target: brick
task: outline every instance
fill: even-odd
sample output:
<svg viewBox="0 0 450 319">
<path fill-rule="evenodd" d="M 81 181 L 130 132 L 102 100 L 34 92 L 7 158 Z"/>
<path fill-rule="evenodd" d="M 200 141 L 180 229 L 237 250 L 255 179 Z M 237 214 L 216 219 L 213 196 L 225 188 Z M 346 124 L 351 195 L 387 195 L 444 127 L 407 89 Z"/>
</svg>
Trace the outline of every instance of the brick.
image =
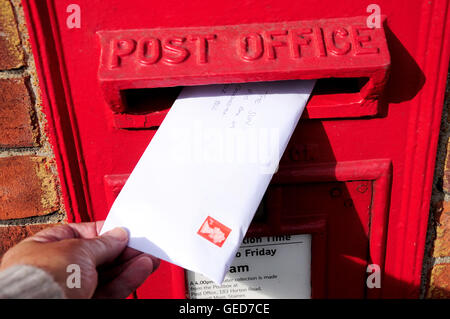
<svg viewBox="0 0 450 319">
<path fill-rule="evenodd" d="M 19 68 L 24 66 L 24 55 L 18 30 L 17 25 L 12 6 L 9 0 L 0 0 L 0 70 L 6 70 Z"/>
<path fill-rule="evenodd" d="M 16 244 L 22 240 L 38 232 L 43 229 L 48 227 L 58 225 L 56 224 L 33 224 L 35 225 L 17 226 L 0 226 L 0 257 L 9 249 Z"/>
<path fill-rule="evenodd" d="M 442 204 L 442 208 L 437 210 L 435 214 L 436 226 L 436 237 L 434 243 L 433 253 L 433 257 L 443 257 L 450 256 L 450 202 L 444 201 Z"/>
<path fill-rule="evenodd" d="M 34 111 L 28 89 L 23 78 L 17 79 L 0 79 L 0 147 L 31 147 L 39 145 L 39 130 L 34 115 Z"/>
<path fill-rule="evenodd" d="M 445 193 L 450 194 L 450 140 L 447 141 L 446 151 L 446 155 L 444 167 L 443 180 L 443 189 Z"/>
<path fill-rule="evenodd" d="M 45 157 L 31 156 L 17 156 L 13 157 L 0 158 L 0 220 L 15 219 L 36 216 L 46 215 L 59 210 L 59 202 L 55 177 L 52 172 L 50 164 Z"/>
<path fill-rule="evenodd" d="M 430 282 L 427 294 L 427 298 L 436 299 L 450 299 L 450 264 L 439 264 L 434 266 L 432 270 L 431 275 Z"/>
</svg>

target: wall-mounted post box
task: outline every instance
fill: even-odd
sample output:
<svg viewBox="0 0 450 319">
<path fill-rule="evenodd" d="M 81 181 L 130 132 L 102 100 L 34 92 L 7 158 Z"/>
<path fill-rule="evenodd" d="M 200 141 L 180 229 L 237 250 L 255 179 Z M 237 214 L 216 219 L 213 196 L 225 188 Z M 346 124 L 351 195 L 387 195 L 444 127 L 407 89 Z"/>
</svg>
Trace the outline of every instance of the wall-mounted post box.
<svg viewBox="0 0 450 319">
<path fill-rule="evenodd" d="M 447 1 L 377 1 L 381 14 L 367 12 L 367 5 L 357 1 L 241 1 L 237 2 L 209 1 L 191 1 L 182 4 L 177 1 L 112 0 L 106 3 L 78 0 L 75 6 L 69 0 L 47 1 L 23 0 L 46 107 L 49 131 L 55 151 L 69 220 L 75 222 L 104 219 L 112 203 L 183 86 L 299 79 L 318 79 L 300 123 L 292 138 L 249 230 L 247 242 L 265 237 L 281 239 L 296 235 L 309 236 L 309 284 L 312 298 L 341 298 L 418 297 L 434 161 L 449 52 L 449 26 Z M 168 263 L 162 263 L 161 268 L 136 291 L 136 298 L 190 298 L 186 271 Z M 368 264 L 379 266 L 382 281 L 380 288 L 367 286 Z M 381 23 L 377 26 L 367 24 L 370 18 Z M 290 261 L 282 258 L 276 262 L 282 264 Z"/>
</svg>

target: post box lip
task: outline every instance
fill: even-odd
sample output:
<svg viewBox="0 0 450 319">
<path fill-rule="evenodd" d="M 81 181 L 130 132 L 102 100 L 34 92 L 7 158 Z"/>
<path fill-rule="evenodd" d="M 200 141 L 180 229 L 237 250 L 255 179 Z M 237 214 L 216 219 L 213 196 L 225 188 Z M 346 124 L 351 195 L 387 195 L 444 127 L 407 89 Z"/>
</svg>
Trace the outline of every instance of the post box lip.
<svg viewBox="0 0 450 319">
<path fill-rule="evenodd" d="M 350 118 L 366 116 L 368 118 L 377 114 L 377 98 L 365 98 L 363 90 L 369 86 L 370 77 L 363 76 L 361 77 L 348 77 L 340 79 L 361 79 L 362 83 L 358 88 L 354 87 L 348 91 L 329 93 L 322 93 L 316 96 L 317 92 L 313 93 L 307 105 L 307 111 L 304 113 L 303 118 L 314 119 L 320 117 L 332 119 L 335 118 Z M 134 106 L 129 104 L 128 94 L 132 94 L 134 90 L 138 91 L 153 90 L 168 88 L 179 88 L 192 85 L 177 85 L 161 86 L 151 85 L 147 88 L 141 86 L 129 88 L 125 85 L 120 90 L 123 102 L 127 107 L 126 111 L 122 112 L 113 113 L 114 121 L 114 127 L 122 129 L 154 129 L 158 127 L 169 110 L 171 105 L 167 104 L 166 107 L 161 108 L 161 105 L 154 105 L 150 101 L 146 111 L 135 112 Z M 342 103 L 338 101 L 344 101 L 349 107 L 353 107 L 360 112 L 337 110 Z M 256 81 L 238 81 L 234 82 L 227 82 L 200 84 L 200 86 L 205 85 L 218 85 L 230 83 L 239 83 L 258 82 Z M 177 96 L 165 97 L 164 100 L 174 100 Z M 332 78 L 322 78 L 322 80 L 331 79 L 338 82 L 340 78 Z M 336 111 L 326 114 L 328 108 L 336 109 Z M 298 79 L 289 79 L 293 81 Z M 331 101 L 329 97 L 332 97 Z"/>
<path fill-rule="evenodd" d="M 173 102 L 183 86 L 138 88 L 125 89 L 121 90 L 122 97 L 127 107 L 126 113 L 114 113 L 114 124 L 116 128 L 127 129 L 154 129 L 158 127 L 166 114 L 167 114 Z M 312 95 L 308 103 L 308 109 L 317 108 L 316 104 L 326 105 L 327 96 L 332 95 L 345 100 L 348 103 L 352 103 L 356 104 L 361 103 L 364 99 L 362 91 L 370 79 L 369 77 L 352 77 L 348 78 L 341 78 L 343 80 L 351 80 L 348 89 L 340 92 L 344 87 L 334 88 L 333 83 L 339 82 L 339 78 L 331 78 L 332 82 L 329 82 L 324 86 L 320 80 L 327 80 L 324 78 L 320 79 L 316 84 Z M 310 118 L 310 114 L 305 113 L 303 118 Z M 150 98 L 156 99 L 156 105 Z M 337 90 L 330 94 L 329 90 Z M 167 92 L 172 95 L 163 96 Z M 331 106 L 337 102 L 327 104 Z M 220 85 L 223 83 L 213 84 L 214 85 Z M 140 125 L 135 123 L 141 123 Z"/>
<path fill-rule="evenodd" d="M 319 75 L 317 69 L 313 67 L 299 71 L 275 71 L 270 74 L 270 80 L 259 80 L 262 76 L 267 77 L 267 74 L 260 72 L 255 72 L 249 71 L 244 74 L 241 72 L 233 72 L 221 73 L 221 77 L 225 80 L 213 80 L 209 82 L 204 80 L 205 73 L 196 74 L 194 73 L 187 78 L 181 78 L 176 81 L 177 85 L 169 85 L 172 86 L 204 85 L 214 84 L 235 83 L 257 82 L 262 81 L 267 82 L 272 81 L 295 80 L 304 80 L 328 78 L 352 78 L 368 76 L 381 70 L 388 72 L 391 65 L 390 57 L 386 56 L 382 61 L 372 61 L 373 65 L 366 65 L 363 67 L 359 65 L 345 65 L 346 72 L 340 72 L 331 68 L 320 70 Z M 171 82 L 176 82 L 172 79 L 169 79 L 165 76 L 155 76 L 150 79 L 145 74 L 137 75 L 132 78 L 128 78 L 128 75 L 122 75 L 118 72 L 117 76 L 103 70 L 99 70 L 99 76 L 101 83 L 106 82 L 117 82 L 119 86 L 123 89 L 128 85 L 131 89 L 134 84 L 128 82 L 145 81 L 152 82 L 152 87 L 167 87 L 158 83 Z M 346 76 L 346 74 L 351 74 L 354 76 Z M 253 78 L 256 80 L 251 80 Z"/>
</svg>

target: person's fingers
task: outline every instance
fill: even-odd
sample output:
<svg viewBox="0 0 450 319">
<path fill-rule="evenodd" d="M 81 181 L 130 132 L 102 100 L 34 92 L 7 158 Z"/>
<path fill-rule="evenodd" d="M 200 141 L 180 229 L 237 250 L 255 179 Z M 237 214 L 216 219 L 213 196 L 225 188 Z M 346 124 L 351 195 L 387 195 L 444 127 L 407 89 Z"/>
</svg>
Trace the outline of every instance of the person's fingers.
<svg viewBox="0 0 450 319">
<path fill-rule="evenodd" d="M 103 226 L 104 222 L 105 221 L 95 221 L 95 222 L 73 223 L 68 224 L 79 236 L 81 238 L 94 238 L 98 236 L 101 228 Z"/>
<path fill-rule="evenodd" d="M 134 258 L 138 256 L 147 256 L 153 260 L 155 270 L 159 267 L 160 263 L 160 262 L 159 258 L 153 256 L 130 247 L 127 247 L 117 259 L 117 265 L 123 264 Z"/>
<path fill-rule="evenodd" d="M 99 234 L 100 234 L 100 232 L 104 224 L 105 220 L 100 220 L 102 221 L 96 221 L 96 233 Z"/>
<path fill-rule="evenodd" d="M 107 284 L 113 280 L 118 276 L 132 263 L 138 259 L 144 254 L 140 253 L 127 260 L 122 262 L 123 263 L 118 262 L 117 259 L 111 264 L 108 264 L 98 268 L 98 284 L 99 286 Z"/>
<path fill-rule="evenodd" d="M 137 289 L 155 269 L 154 259 L 146 254 L 142 256 L 139 256 L 127 263 L 127 267 L 117 276 L 110 282 L 98 288 L 93 297 L 96 298 L 125 298 Z"/>
<path fill-rule="evenodd" d="M 153 263 L 153 272 L 158 268 L 160 263 L 159 259 L 155 257 L 127 247 L 121 255 L 111 264 L 106 265 L 98 268 L 99 279 L 99 285 L 104 285 L 111 281 L 123 272 L 130 264 L 143 257 L 146 256 L 152 259 Z"/>
<path fill-rule="evenodd" d="M 32 241 L 45 243 L 46 242 L 53 242 L 62 240 L 66 239 L 79 238 L 79 234 L 72 227 L 66 224 L 56 226 L 47 228 L 37 233 L 33 236 L 26 238 L 24 242 Z"/>
<path fill-rule="evenodd" d="M 99 222 L 75 223 L 65 224 L 47 228 L 26 239 L 25 241 L 50 242 L 58 241 L 66 239 L 79 238 L 93 238 L 97 237 L 100 230 L 103 225 L 104 221 L 97 221 Z"/>
<path fill-rule="evenodd" d="M 95 265 L 98 266 L 112 261 L 120 255 L 126 247 L 128 242 L 128 232 L 124 229 L 119 227 L 111 230 L 99 237 L 90 239 L 86 239 L 82 241 L 83 248 L 87 250 L 92 258 Z"/>
</svg>

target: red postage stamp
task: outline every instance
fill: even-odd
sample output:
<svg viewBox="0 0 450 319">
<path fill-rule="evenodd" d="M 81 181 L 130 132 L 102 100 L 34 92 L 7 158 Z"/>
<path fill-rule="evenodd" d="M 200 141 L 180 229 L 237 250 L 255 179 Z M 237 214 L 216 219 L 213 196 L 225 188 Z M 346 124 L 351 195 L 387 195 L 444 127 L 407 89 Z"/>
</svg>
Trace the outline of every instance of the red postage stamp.
<svg viewBox="0 0 450 319">
<path fill-rule="evenodd" d="M 200 228 L 197 233 L 204 238 L 208 240 L 219 247 L 221 247 L 230 233 L 231 229 L 209 216 L 208 216 Z"/>
</svg>

